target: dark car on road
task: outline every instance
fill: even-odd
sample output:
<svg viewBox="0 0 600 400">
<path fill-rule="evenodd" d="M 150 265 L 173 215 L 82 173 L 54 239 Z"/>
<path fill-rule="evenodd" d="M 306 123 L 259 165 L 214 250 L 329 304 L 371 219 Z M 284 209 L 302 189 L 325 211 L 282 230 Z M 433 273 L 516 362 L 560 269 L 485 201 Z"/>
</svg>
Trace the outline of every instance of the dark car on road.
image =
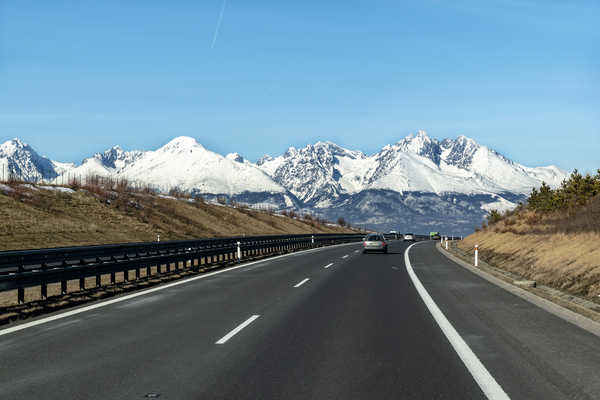
<svg viewBox="0 0 600 400">
<path fill-rule="evenodd" d="M 369 234 L 364 238 L 363 243 L 363 254 L 372 251 L 377 251 L 385 253 L 389 252 L 388 251 L 388 246 L 385 238 L 383 234 Z"/>
</svg>

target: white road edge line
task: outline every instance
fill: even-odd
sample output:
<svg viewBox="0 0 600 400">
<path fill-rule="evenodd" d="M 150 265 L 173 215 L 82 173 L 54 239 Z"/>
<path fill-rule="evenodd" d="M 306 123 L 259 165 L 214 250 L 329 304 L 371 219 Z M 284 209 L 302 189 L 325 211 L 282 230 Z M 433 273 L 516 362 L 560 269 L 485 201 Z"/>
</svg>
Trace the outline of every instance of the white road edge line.
<svg viewBox="0 0 600 400">
<path fill-rule="evenodd" d="M 485 367 L 441 311 L 429 294 L 416 275 L 411 265 L 409 257 L 409 251 L 416 243 L 408 247 L 404 254 L 406 269 L 417 291 L 433 317 L 444 334 L 487 398 L 491 400 L 510 400 L 510 398 Z"/>
<path fill-rule="evenodd" d="M 323 267 L 326 269 L 332 266 L 333 264 L 334 263 L 330 263 L 327 265 Z"/>
<path fill-rule="evenodd" d="M 235 328 L 226 335 L 216 342 L 215 344 L 223 344 L 225 343 L 235 335 L 250 324 L 255 320 L 261 316 L 259 315 L 252 315 L 252 316 L 242 323 Z"/>
<path fill-rule="evenodd" d="M 196 276 L 142 291 L 119 297 L 109 300 L 75 309 L 58 314 L 36 320 L 0 330 L 0 336 L 23 330 L 29 328 L 85 312 L 110 305 L 155 292 L 197 280 L 203 279 L 226 272 L 246 267 L 267 261 L 271 261 L 282 258 L 303 253 L 310 253 L 322 250 L 358 244 L 358 242 L 354 242 L 305 250 L 273 257 L 223 269 L 214 272 Z"/>
<path fill-rule="evenodd" d="M 342 258 L 344 259 L 348 257 L 348 255 L 344 255 Z"/>
<path fill-rule="evenodd" d="M 296 288 L 300 287 L 302 285 L 308 281 L 309 281 L 309 278 L 305 278 L 305 279 L 301 281 L 292 287 Z"/>
</svg>

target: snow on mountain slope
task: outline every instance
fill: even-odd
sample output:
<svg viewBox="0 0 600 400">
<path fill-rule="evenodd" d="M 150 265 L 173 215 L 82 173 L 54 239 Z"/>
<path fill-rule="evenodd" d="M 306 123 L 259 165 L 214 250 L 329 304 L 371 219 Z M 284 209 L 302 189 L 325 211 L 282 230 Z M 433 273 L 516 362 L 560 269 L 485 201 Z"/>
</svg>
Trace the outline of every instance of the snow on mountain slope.
<svg viewBox="0 0 600 400">
<path fill-rule="evenodd" d="M 52 161 L 45 157 L 40 156 L 32 147 L 18 139 L 15 138 L 0 145 L 0 174 L 4 179 L 8 179 L 9 175 L 15 176 L 28 181 L 35 181 L 45 179 L 54 179 L 58 174 Z"/>
<path fill-rule="evenodd" d="M 290 147 L 285 154 L 276 158 L 266 156 L 257 162 L 258 166 L 302 201 L 315 203 L 322 207 L 327 207 L 343 193 L 350 193 L 360 190 L 362 186 L 362 172 L 364 168 L 368 168 L 368 161 L 363 153 L 356 151 L 350 151 L 330 142 L 319 142 L 313 145 L 309 145 L 301 149 Z"/>
<path fill-rule="evenodd" d="M 109 149 L 102 153 L 97 153 L 93 156 L 83 160 L 82 164 L 77 166 L 72 164 L 61 164 L 63 168 L 59 172 L 60 176 L 56 178 L 56 182 L 62 182 L 71 177 L 78 177 L 83 179 L 90 176 L 115 177 L 126 167 L 141 158 L 145 153 L 141 151 L 125 151 L 118 145 Z M 61 163 L 54 162 L 56 165 Z"/>
<path fill-rule="evenodd" d="M 179 136 L 155 151 L 125 151 L 117 146 L 86 159 L 79 165 L 58 162 L 42 157 L 26 144 L 16 139 L 0 145 L 0 170 L 6 180 L 9 174 L 30 181 L 51 181 L 63 183 L 74 177 L 83 178 L 92 175 L 108 176 L 116 179 L 125 178 L 139 184 L 147 184 L 165 190 L 174 188 L 202 195 L 209 200 L 225 195 L 238 202 L 278 208 L 290 207 L 311 212 L 334 220 L 341 215 L 354 224 L 370 224 L 372 228 L 421 231 L 455 229 L 454 233 L 467 233 L 482 220 L 490 209 L 509 209 L 525 199 L 533 187 L 539 187 L 543 181 L 554 187 L 567 177 L 566 173 L 553 166 L 533 168 L 523 166 L 464 136 L 439 141 L 421 131 L 368 156 L 359 151 L 348 150 L 330 142 L 321 142 L 298 149 L 292 147 L 276 158 L 266 155 L 253 165 L 236 152 L 223 156 L 207 150 L 192 138 Z"/>
<path fill-rule="evenodd" d="M 122 170 L 129 165 L 140 159 L 145 153 L 141 151 L 124 151 L 121 147 L 117 145 L 108 150 L 103 153 L 99 153 L 95 154 L 93 158 L 99 160 L 105 167 L 110 168 L 116 171 Z"/>
<path fill-rule="evenodd" d="M 565 173 L 554 167 L 528 168 L 514 162 L 462 135 L 455 140 L 447 139 L 440 141 L 431 138 L 422 130 L 415 135 L 409 136 L 395 144 L 385 146 L 380 152 L 368 157 L 362 153 L 345 149 L 329 142 L 309 145 L 301 149 L 290 148 L 284 155 L 276 158 L 266 156 L 257 163 L 259 167 L 302 200 L 320 207 L 329 206 L 330 202 L 342 196 L 355 194 L 370 189 L 391 190 L 401 193 L 406 192 L 484 194 L 499 194 L 508 192 L 525 195 L 544 181 L 555 187 L 566 177 Z"/>
<path fill-rule="evenodd" d="M 235 195 L 243 193 L 275 193 L 284 195 L 275 197 L 245 196 L 250 201 L 273 201 L 286 205 L 299 203 L 307 207 L 325 208 L 347 203 L 349 198 L 364 191 L 375 190 L 393 191 L 399 193 L 461 193 L 467 195 L 487 195 L 506 206 L 545 182 L 556 187 L 568 175 L 554 166 L 530 168 L 513 162 L 496 152 L 464 136 L 439 141 L 420 131 L 415 135 L 411 135 L 392 145 L 387 145 L 378 153 L 368 156 L 359 151 L 348 150 L 330 142 L 321 142 L 298 149 L 291 147 L 285 154 L 274 158 L 266 155 L 253 165 L 236 152 L 224 157 L 208 150 L 189 137 L 178 137 L 156 151 L 125 151 L 117 146 L 86 159 L 78 166 L 49 160 L 40 156 L 29 146 L 16 139 L 0 145 L 0 169 L 28 180 L 52 180 L 64 182 L 65 177 L 99 175 L 145 183 L 167 190 L 174 187 L 196 193 Z"/>
<path fill-rule="evenodd" d="M 177 187 L 183 190 L 196 190 L 201 193 L 224 194 L 231 195 L 246 192 L 259 192 L 282 193 L 286 191 L 282 186 L 276 183 L 267 175 L 254 165 L 232 160 L 207 150 L 194 139 L 189 137 L 177 137 L 158 150 L 145 152 L 138 158 L 117 172 L 117 176 L 124 177 L 134 181 L 147 182 L 159 187 L 166 189 Z"/>
</svg>

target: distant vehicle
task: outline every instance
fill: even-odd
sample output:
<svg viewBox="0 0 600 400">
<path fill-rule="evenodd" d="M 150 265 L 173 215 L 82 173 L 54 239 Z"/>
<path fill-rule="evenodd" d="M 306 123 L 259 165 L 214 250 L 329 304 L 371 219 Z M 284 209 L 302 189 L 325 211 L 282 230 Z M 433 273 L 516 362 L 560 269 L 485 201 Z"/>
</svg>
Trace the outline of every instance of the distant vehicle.
<svg viewBox="0 0 600 400">
<path fill-rule="evenodd" d="M 408 241 L 414 242 L 415 241 L 415 237 L 413 233 L 405 233 L 403 238 L 405 242 Z"/>
<path fill-rule="evenodd" d="M 441 240 L 441 236 L 439 232 L 430 232 L 430 239 L 433 240 Z"/>
<path fill-rule="evenodd" d="M 399 240 L 399 233 L 396 231 L 395 230 L 391 230 L 389 233 L 389 234 L 394 236 L 392 237 L 397 240 L 398 238 Z"/>
<path fill-rule="evenodd" d="M 388 246 L 386 242 L 383 234 L 368 234 L 363 242 L 363 254 L 372 251 L 380 251 L 384 253 L 388 253 Z"/>
</svg>

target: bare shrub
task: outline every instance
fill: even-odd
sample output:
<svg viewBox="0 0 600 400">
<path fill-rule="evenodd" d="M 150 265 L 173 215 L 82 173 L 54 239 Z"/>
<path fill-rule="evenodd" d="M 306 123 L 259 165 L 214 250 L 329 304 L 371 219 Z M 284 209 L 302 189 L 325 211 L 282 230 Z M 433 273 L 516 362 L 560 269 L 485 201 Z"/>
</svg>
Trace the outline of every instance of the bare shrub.
<svg viewBox="0 0 600 400">
<path fill-rule="evenodd" d="M 200 204 L 205 204 L 205 199 L 200 195 L 196 195 L 193 197 L 195 204 L 202 205 Z"/>
<path fill-rule="evenodd" d="M 191 196 L 186 192 L 182 190 L 178 187 L 173 187 L 169 190 L 168 195 L 177 198 L 191 198 Z"/>
<path fill-rule="evenodd" d="M 129 183 L 128 179 L 124 178 L 122 178 L 117 181 L 115 186 L 114 189 L 115 191 L 123 193 L 123 192 L 127 192 L 129 188 Z"/>
<path fill-rule="evenodd" d="M 23 179 L 18 176 L 18 175 L 11 171 L 9 171 L 8 174 L 6 181 L 6 183 L 10 185 L 14 185 L 24 183 L 26 183 Z"/>
<path fill-rule="evenodd" d="M 502 218 L 502 217 L 500 213 L 497 209 L 494 209 L 490 210 L 487 216 L 488 224 L 491 225 L 498 223 Z"/>
<path fill-rule="evenodd" d="M 337 220 L 337 224 L 341 226 L 341 227 L 345 227 L 346 225 L 346 220 L 342 217 L 340 216 Z"/>
<path fill-rule="evenodd" d="M 542 220 L 542 216 L 541 215 L 536 213 L 531 213 L 533 214 L 529 214 L 525 219 L 525 223 L 529 225 L 536 225 Z"/>
<path fill-rule="evenodd" d="M 82 187 L 82 183 L 80 178 L 76 177 L 72 177 L 69 182 L 68 184 L 70 188 L 71 188 L 74 190 L 78 190 Z"/>
</svg>

